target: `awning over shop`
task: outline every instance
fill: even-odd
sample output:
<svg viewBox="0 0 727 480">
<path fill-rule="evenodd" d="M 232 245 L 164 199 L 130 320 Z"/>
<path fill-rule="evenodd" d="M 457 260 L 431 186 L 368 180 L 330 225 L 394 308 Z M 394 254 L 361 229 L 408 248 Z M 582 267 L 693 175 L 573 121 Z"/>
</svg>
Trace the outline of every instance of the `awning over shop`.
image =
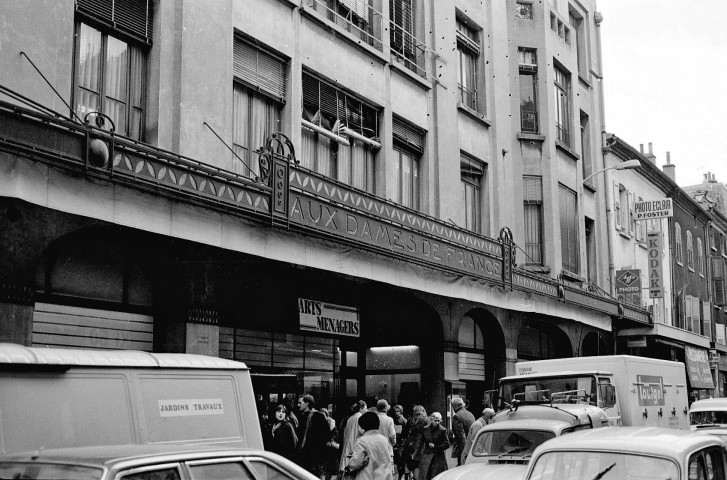
<svg viewBox="0 0 727 480">
<path fill-rule="evenodd" d="M 708 353 L 706 349 L 691 347 L 685 344 L 685 354 L 687 373 L 692 388 L 703 389 L 715 389 L 711 373 L 709 362 Z"/>
</svg>

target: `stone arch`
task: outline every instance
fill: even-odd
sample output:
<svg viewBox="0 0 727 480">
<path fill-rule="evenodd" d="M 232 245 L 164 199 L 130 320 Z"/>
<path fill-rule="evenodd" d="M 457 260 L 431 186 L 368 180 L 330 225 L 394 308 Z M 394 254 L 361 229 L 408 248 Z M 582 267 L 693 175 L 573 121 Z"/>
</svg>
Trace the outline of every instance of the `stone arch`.
<svg viewBox="0 0 727 480">
<path fill-rule="evenodd" d="M 581 344 L 580 352 L 580 356 L 594 356 L 612 354 L 612 350 L 608 345 L 600 332 L 594 331 L 585 335 Z"/>
<path fill-rule="evenodd" d="M 564 358 L 573 356 L 573 345 L 567 333 L 557 326 L 535 321 L 526 321 L 518 333 L 517 344 L 518 360 L 534 360 L 552 358 Z"/>
</svg>

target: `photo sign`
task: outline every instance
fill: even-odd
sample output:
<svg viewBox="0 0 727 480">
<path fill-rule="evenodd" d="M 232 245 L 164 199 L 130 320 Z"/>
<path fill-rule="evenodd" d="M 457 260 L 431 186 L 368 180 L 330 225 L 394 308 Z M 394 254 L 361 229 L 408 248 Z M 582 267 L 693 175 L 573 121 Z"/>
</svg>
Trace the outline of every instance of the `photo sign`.
<svg viewBox="0 0 727 480">
<path fill-rule="evenodd" d="M 671 217 L 673 216 L 673 207 L 671 198 L 665 198 L 665 199 L 650 201 L 640 201 L 634 202 L 634 220 L 638 221 L 641 220 L 647 220 Z"/>
<path fill-rule="evenodd" d="M 314 300 L 298 298 L 300 330 L 306 331 L 356 337 L 360 337 L 360 325 L 358 309 L 351 307 L 336 305 Z"/>
<path fill-rule="evenodd" d="M 663 298 L 664 293 L 663 280 L 662 253 L 662 236 L 661 232 L 656 231 L 647 233 L 647 245 L 648 267 L 649 298 Z"/>
<path fill-rule="evenodd" d="M 620 301 L 634 305 L 641 306 L 641 273 L 640 269 L 625 269 L 616 271 L 616 280 L 615 284 L 617 297 Z"/>
</svg>

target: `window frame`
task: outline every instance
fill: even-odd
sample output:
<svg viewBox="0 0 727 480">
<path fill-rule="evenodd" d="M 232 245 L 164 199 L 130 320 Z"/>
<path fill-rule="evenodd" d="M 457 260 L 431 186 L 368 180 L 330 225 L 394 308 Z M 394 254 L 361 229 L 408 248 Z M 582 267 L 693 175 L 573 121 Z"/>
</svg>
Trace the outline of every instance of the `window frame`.
<svg viewBox="0 0 727 480">
<path fill-rule="evenodd" d="M 538 97 L 538 76 L 537 49 L 525 47 L 518 47 L 518 78 L 520 101 L 520 131 L 525 133 L 538 134 L 540 130 Z M 532 86 L 532 111 L 524 110 L 523 94 L 524 90 L 528 89 Z M 532 128 L 525 128 L 525 120 L 527 115 L 532 115 Z M 525 85 L 523 82 L 524 78 L 528 78 L 530 83 Z M 531 63 L 524 63 L 530 58 Z M 529 121 L 531 117 L 527 117 Z"/>
<path fill-rule="evenodd" d="M 686 259 L 687 263 L 687 266 L 690 271 L 694 272 L 694 255 L 693 240 L 692 233 L 689 229 L 686 232 L 686 240 L 687 246 L 686 244 L 687 255 Z"/>
<path fill-rule="evenodd" d="M 675 259 L 677 263 L 681 266 L 683 266 L 683 255 L 682 232 L 680 224 L 676 221 L 674 225 L 675 247 L 675 254 L 676 258 Z"/>
<path fill-rule="evenodd" d="M 479 161 L 461 152 L 460 155 L 460 170 L 462 194 L 462 206 L 464 210 L 464 228 L 475 233 L 481 234 L 483 229 L 483 183 L 486 177 L 486 165 Z M 473 195 L 473 202 L 470 206 L 467 201 L 468 195 L 468 187 L 472 189 Z M 473 225 L 469 225 L 470 209 L 473 220 Z"/>
<path fill-rule="evenodd" d="M 544 223 L 544 205 L 542 177 L 533 175 L 523 175 L 523 185 L 529 180 L 539 183 L 539 198 L 528 198 L 524 188 L 523 201 L 524 229 L 525 240 L 524 238 L 524 245 L 526 260 L 526 265 L 534 265 L 545 266 L 545 260 Z M 538 225 L 534 225 L 539 232 L 532 232 L 537 234 L 539 242 L 528 242 L 530 229 L 528 220 L 529 216 L 528 211 L 532 211 L 533 217 Z M 539 261 L 531 256 L 528 252 L 532 252 L 534 248 L 540 257 Z M 533 205 L 532 209 L 526 208 Z"/>
<path fill-rule="evenodd" d="M 395 161 L 397 164 L 397 175 L 396 179 L 397 185 L 397 194 L 396 203 L 402 206 L 413 210 L 420 211 L 421 197 L 421 179 L 420 174 L 421 168 L 421 154 L 413 149 L 394 141 L 393 149 L 396 156 Z M 410 158 L 412 170 L 408 178 L 412 181 L 409 186 L 410 195 L 410 199 L 404 199 L 404 187 L 407 180 L 404 174 L 404 157 Z"/>
<path fill-rule="evenodd" d="M 561 244 L 561 265 L 562 269 L 572 273 L 579 274 L 581 265 L 580 252 L 580 221 L 578 209 L 578 196 L 577 192 L 560 183 L 559 186 L 559 217 Z M 562 208 L 564 204 L 564 194 L 571 195 L 573 201 L 572 205 L 574 212 L 563 212 Z M 567 228 L 567 220 L 573 218 L 573 231 L 565 231 L 568 235 L 568 241 L 564 242 L 563 224 L 565 219 Z M 573 243 L 571 244 L 570 234 L 573 233 Z M 566 253 L 568 257 L 566 264 Z M 566 207 L 571 207 L 569 203 Z"/>
<path fill-rule="evenodd" d="M 74 35 L 72 77 L 72 100 L 73 112 L 83 121 L 88 113 L 95 111 L 114 119 L 106 104 L 108 100 L 123 104 L 125 109 L 123 129 L 114 120 L 115 134 L 123 136 L 140 141 L 144 141 L 146 136 L 147 88 L 148 59 L 149 45 L 139 41 L 114 29 L 106 27 L 100 22 L 84 16 L 76 17 L 74 23 Z M 107 71 L 109 52 L 109 37 L 126 45 L 126 91 L 122 100 L 109 95 L 107 81 L 112 75 Z M 100 35 L 98 66 L 94 75 L 97 80 L 97 92 L 81 85 L 81 54 L 84 26 L 96 32 Z M 79 112 L 80 101 L 83 97 L 82 92 L 89 92 L 98 98 L 96 110 L 89 108 L 89 112 L 83 113 Z M 134 111 L 139 111 L 139 122 L 137 134 L 133 135 L 131 130 Z M 132 59 L 135 50 L 141 61 L 138 73 Z M 133 99 L 135 88 L 139 90 L 139 104 L 135 105 Z M 134 78 L 138 79 L 138 85 L 134 87 Z"/>
<path fill-rule="evenodd" d="M 527 20 L 533 20 L 533 10 L 532 12 L 534 2 L 529 0 L 517 0 L 515 6 L 516 19 Z M 521 8 L 525 7 L 527 14 L 523 14 Z"/>
<path fill-rule="evenodd" d="M 554 87 L 554 104 L 555 110 L 554 114 L 556 133 L 556 141 L 570 148 L 572 144 L 572 117 L 571 113 L 572 105 L 572 76 L 570 72 L 555 62 L 554 63 L 554 79 L 553 83 Z"/>
<path fill-rule="evenodd" d="M 479 69 L 481 48 L 480 47 L 480 36 L 481 29 L 476 29 L 469 26 L 470 22 L 457 17 L 456 22 L 457 66 L 459 102 L 469 108 L 479 113 L 484 114 L 484 109 L 479 94 L 479 86 L 480 78 Z M 462 84 L 465 77 L 472 88 L 468 88 Z M 468 63 L 463 61 L 463 56 L 470 59 Z M 465 69 L 470 70 L 465 73 Z"/>
<path fill-rule="evenodd" d="M 700 237 L 697 237 L 697 266 L 700 277 L 705 277 L 704 260 L 704 250 L 701 239 Z"/>
</svg>

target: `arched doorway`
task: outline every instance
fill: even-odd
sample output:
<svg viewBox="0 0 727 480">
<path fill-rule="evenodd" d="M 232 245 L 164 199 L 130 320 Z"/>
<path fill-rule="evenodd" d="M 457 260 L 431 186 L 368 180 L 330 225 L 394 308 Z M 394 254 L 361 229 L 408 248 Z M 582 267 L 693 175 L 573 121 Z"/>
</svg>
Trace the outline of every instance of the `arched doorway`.
<svg viewBox="0 0 727 480">
<path fill-rule="evenodd" d="M 567 334 L 558 327 L 541 323 L 531 322 L 526 322 L 519 331 L 517 344 L 518 360 L 535 360 L 555 358 L 564 358 L 573 356 L 573 348 L 570 340 Z"/>
<path fill-rule="evenodd" d="M 463 391 L 462 395 L 470 402 L 469 409 L 477 416 L 485 406 L 492 404 L 494 392 L 497 388 L 497 380 L 505 374 L 505 349 L 504 334 L 496 318 L 489 312 L 483 309 L 475 309 L 470 311 L 461 319 L 458 334 L 459 351 L 458 355 L 459 377 Z"/>
<path fill-rule="evenodd" d="M 612 353 L 605 340 L 600 332 L 590 332 L 584 336 L 582 343 L 581 342 L 580 356 L 592 356 L 607 355 Z"/>
</svg>

